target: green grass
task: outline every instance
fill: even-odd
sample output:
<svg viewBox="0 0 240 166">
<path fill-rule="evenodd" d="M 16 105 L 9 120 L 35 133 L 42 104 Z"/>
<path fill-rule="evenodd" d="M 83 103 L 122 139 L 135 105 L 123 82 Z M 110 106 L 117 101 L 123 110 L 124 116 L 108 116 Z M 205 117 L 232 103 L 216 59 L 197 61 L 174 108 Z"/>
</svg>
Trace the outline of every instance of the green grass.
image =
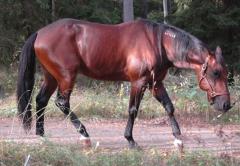
<svg viewBox="0 0 240 166">
<path fill-rule="evenodd" d="M 148 149 L 139 151 L 135 150 L 129 150 L 125 149 L 121 150 L 97 149 L 98 150 L 90 149 L 84 150 L 78 145 L 63 145 L 53 144 L 49 142 L 43 142 L 41 145 L 29 146 L 23 144 L 19 144 L 7 143 L 2 142 L 0 145 L 0 165 L 23 165 L 27 156 L 30 155 L 29 164 L 33 166 L 44 165 L 54 165 L 61 166 L 72 165 L 95 166 L 147 166 L 166 165 L 177 166 L 181 165 L 198 166 L 206 165 L 227 166 L 231 165 L 232 166 L 239 165 L 240 161 L 232 157 L 226 155 L 222 156 L 217 156 L 213 154 L 206 152 L 190 152 L 186 152 L 182 157 L 176 152 L 165 152 L 155 149 Z"/>
</svg>

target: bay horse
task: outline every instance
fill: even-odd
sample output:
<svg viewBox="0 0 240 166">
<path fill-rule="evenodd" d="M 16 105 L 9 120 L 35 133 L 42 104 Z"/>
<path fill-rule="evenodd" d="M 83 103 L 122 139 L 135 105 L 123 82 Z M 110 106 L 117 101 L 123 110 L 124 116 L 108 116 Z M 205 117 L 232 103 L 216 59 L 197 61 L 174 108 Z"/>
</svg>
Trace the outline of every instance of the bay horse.
<svg viewBox="0 0 240 166">
<path fill-rule="evenodd" d="M 58 87 L 57 97 L 55 103 L 66 116 L 69 116 L 71 121 L 80 134 L 80 139 L 87 140 L 90 142 L 89 135 L 85 127 L 74 113 L 70 109 L 69 99 L 72 91 L 77 74 L 80 73 L 89 77 L 100 80 L 117 81 L 127 81 L 131 83 L 131 87 L 129 105 L 128 111 L 129 115 L 124 135 L 128 142 L 131 148 L 138 146 L 132 135 L 134 121 L 137 115 L 140 103 L 145 90 L 148 88 L 156 99 L 163 105 L 169 117 L 173 135 L 178 143 L 181 141 L 181 134 L 179 126 L 174 116 L 174 107 L 164 86 L 163 81 L 169 68 L 174 66 L 180 68 L 192 69 L 195 71 L 200 88 L 207 93 L 208 100 L 214 107 L 217 111 L 227 112 L 231 107 L 230 100 L 230 96 L 227 84 L 227 69 L 222 54 L 220 46 L 213 52 L 202 42 L 192 35 L 176 27 L 159 23 L 155 23 L 148 20 L 139 20 L 131 22 L 114 25 L 107 25 L 72 19 L 62 19 L 46 26 L 30 36 L 25 43 L 23 47 L 20 59 L 18 82 L 17 86 L 18 112 L 23 124 L 24 130 L 30 130 L 32 118 L 31 109 L 31 97 L 34 84 L 35 62 L 36 57 L 41 65 L 43 72 L 44 79 L 42 83 L 40 91 L 36 98 L 36 135 L 44 136 L 44 110 L 48 103 L 49 99 Z"/>
</svg>

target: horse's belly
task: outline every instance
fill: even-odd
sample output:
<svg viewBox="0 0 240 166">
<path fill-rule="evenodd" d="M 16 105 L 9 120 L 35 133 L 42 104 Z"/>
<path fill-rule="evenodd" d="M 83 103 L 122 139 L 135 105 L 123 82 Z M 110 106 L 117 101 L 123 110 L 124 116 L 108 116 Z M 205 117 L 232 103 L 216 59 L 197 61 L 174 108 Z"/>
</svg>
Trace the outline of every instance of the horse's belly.
<svg viewBox="0 0 240 166">
<path fill-rule="evenodd" d="M 121 73 L 105 74 L 98 74 L 90 72 L 85 72 L 87 71 L 81 72 L 80 70 L 80 73 L 91 78 L 97 79 L 98 80 L 113 81 L 129 81 L 128 77 L 125 75 L 124 75 Z"/>
<path fill-rule="evenodd" d="M 93 78 L 99 80 L 116 81 L 128 81 L 129 79 L 127 75 L 125 74 L 124 70 L 120 70 L 110 71 L 110 68 L 109 70 L 105 69 L 103 71 L 103 68 L 94 68 L 96 69 L 81 66 L 79 72 L 80 70 L 80 73 L 91 78 Z"/>
</svg>

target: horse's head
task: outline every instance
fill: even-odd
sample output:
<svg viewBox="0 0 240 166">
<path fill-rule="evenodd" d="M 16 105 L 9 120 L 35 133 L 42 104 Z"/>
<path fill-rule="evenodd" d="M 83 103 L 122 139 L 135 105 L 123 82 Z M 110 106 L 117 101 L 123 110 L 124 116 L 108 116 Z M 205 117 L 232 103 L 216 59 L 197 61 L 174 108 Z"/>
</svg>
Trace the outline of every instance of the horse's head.
<svg viewBox="0 0 240 166">
<path fill-rule="evenodd" d="M 208 99 L 210 103 L 214 106 L 215 109 L 219 111 L 226 112 L 231 108 L 230 100 L 230 96 L 227 84 L 227 69 L 225 65 L 224 60 L 222 56 L 222 52 L 220 47 L 217 47 L 215 53 L 216 54 L 210 53 L 209 52 L 207 56 L 206 54 L 205 62 L 197 67 L 196 71 L 198 78 L 199 83 L 199 87 L 203 90 L 207 92 Z"/>
<path fill-rule="evenodd" d="M 183 68 L 187 68 L 194 69 L 197 75 L 199 86 L 201 89 L 207 92 L 208 99 L 211 104 L 213 104 L 215 109 L 219 111 L 226 112 L 231 108 L 230 100 L 230 96 L 227 84 L 227 77 L 228 73 L 222 54 L 221 48 L 217 46 L 215 53 L 212 53 L 205 44 L 195 37 L 184 31 L 172 26 L 164 25 L 165 30 L 163 34 L 162 41 L 163 48 L 165 49 L 166 55 L 169 61 L 172 62 L 175 67 Z"/>
</svg>

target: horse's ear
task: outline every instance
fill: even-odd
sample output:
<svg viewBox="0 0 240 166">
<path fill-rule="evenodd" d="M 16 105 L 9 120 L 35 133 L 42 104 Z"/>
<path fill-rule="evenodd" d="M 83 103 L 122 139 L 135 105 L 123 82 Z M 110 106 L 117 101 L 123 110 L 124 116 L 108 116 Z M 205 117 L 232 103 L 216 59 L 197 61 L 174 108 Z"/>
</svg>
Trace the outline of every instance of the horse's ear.
<svg viewBox="0 0 240 166">
<path fill-rule="evenodd" d="M 215 51 L 215 55 L 218 56 L 222 56 L 222 51 L 220 47 L 221 46 L 217 46 Z"/>
<path fill-rule="evenodd" d="M 220 47 L 218 46 L 217 46 L 215 51 L 215 55 L 218 63 L 223 63 L 224 59 L 223 61 L 222 51 Z"/>
</svg>

